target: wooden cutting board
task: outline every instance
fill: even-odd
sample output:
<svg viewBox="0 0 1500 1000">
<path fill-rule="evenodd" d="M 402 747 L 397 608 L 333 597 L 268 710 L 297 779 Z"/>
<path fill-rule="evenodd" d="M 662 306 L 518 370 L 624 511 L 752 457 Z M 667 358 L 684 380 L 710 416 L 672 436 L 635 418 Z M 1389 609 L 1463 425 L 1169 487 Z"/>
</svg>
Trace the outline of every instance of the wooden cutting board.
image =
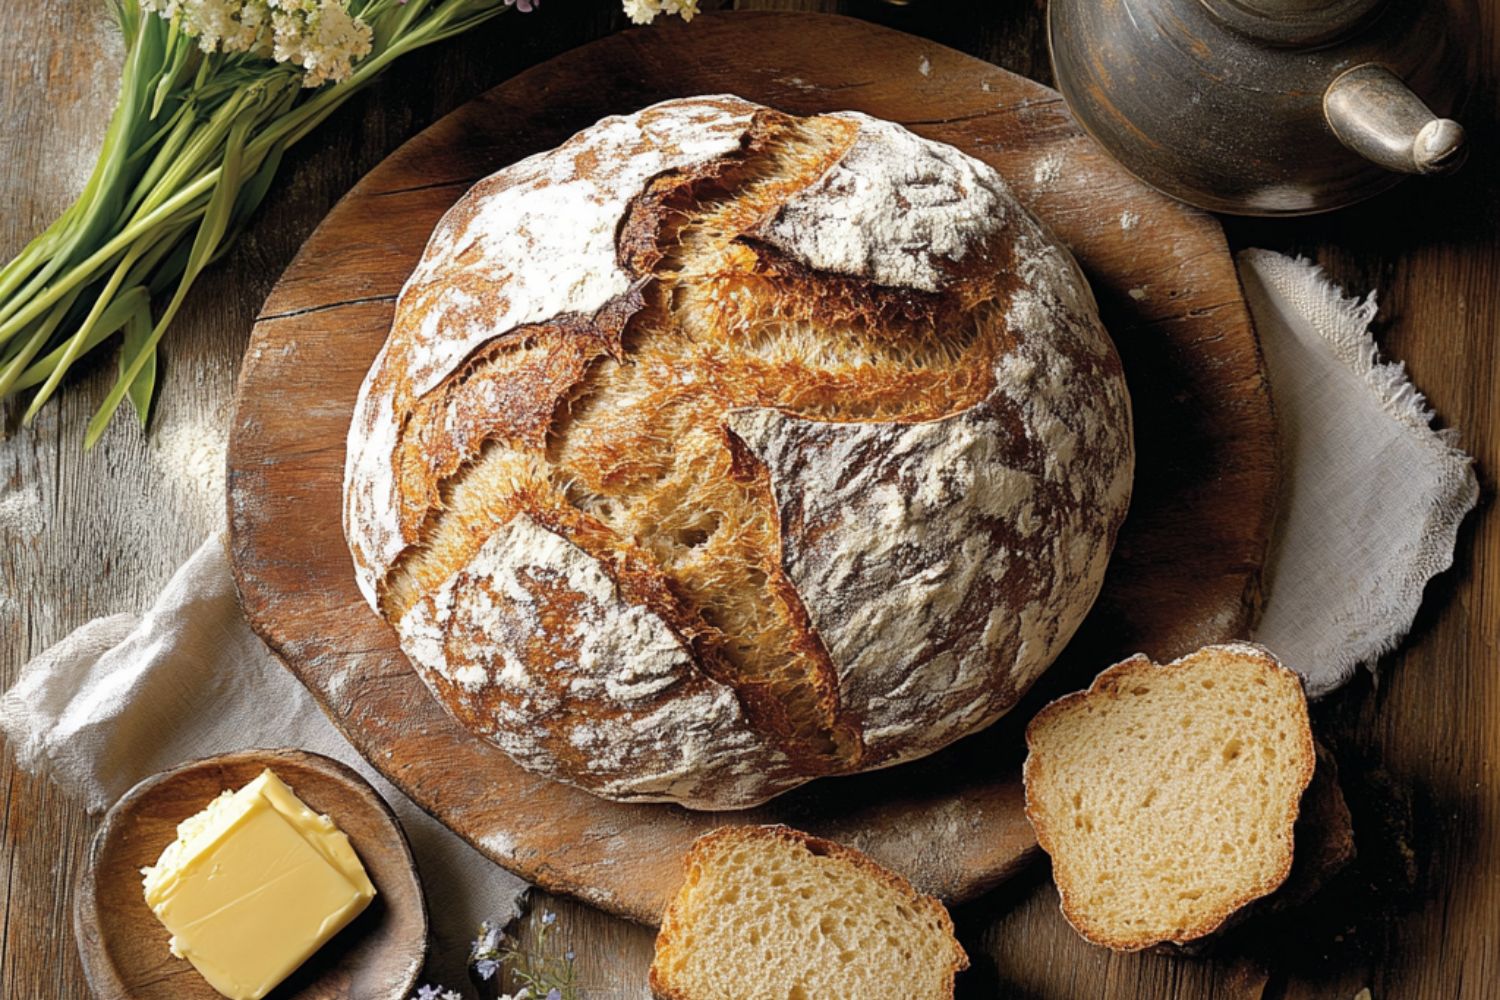
<svg viewBox="0 0 1500 1000">
<path fill-rule="evenodd" d="M 408 795 L 494 860 L 530 880 L 637 920 L 654 923 L 677 884 L 679 858 L 694 836 L 725 821 L 781 821 L 859 847 L 950 902 L 974 897 L 1012 873 L 1036 848 L 1022 809 L 1020 728 L 1045 698 L 1080 686 L 1116 657 L 1140 649 L 1161 658 L 1244 632 L 1254 602 L 1275 496 L 1277 463 L 1271 407 L 1256 341 L 1223 235 L 1212 218 L 1176 204 L 1134 181 L 1079 130 L 1056 92 L 953 50 L 851 19 L 799 14 L 717 14 L 612 36 L 540 65 L 459 109 L 404 145 L 361 181 L 331 212 L 284 273 L 257 320 L 238 387 L 229 456 L 229 512 L 236 579 L 250 622 L 364 755 Z M 928 759 L 874 775 L 818 781 L 751 812 L 729 814 L 611 803 L 531 775 L 457 725 L 430 696 L 399 650 L 393 632 L 369 610 L 357 591 L 339 520 L 345 434 L 358 387 L 386 335 L 397 293 L 440 215 L 475 181 L 600 119 L 670 97 L 729 91 L 798 114 L 850 108 L 893 120 L 993 163 L 1024 202 L 1072 248 L 1088 274 L 1120 350 L 1133 396 L 1139 457 L 1133 504 L 1100 603 L 1073 644 L 1030 696 L 1001 723 Z"/>
</svg>

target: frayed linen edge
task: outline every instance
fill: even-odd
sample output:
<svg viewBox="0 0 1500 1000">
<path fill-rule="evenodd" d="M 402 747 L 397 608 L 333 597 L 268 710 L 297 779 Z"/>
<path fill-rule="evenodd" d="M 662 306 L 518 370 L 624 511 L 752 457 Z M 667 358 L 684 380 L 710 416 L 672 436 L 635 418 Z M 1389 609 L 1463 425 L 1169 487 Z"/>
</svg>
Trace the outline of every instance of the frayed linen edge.
<svg viewBox="0 0 1500 1000">
<path fill-rule="evenodd" d="M 1381 613 L 1397 625 L 1375 642 L 1366 638 L 1334 661 L 1331 680 L 1307 686 L 1308 697 L 1319 698 L 1344 685 L 1362 664 L 1375 675 L 1377 661 L 1398 647 L 1410 631 L 1430 579 L 1452 567 L 1459 528 L 1480 497 L 1473 457 L 1461 449 L 1457 429 L 1431 427 L 1436 416 L 1423 395 L 1407 378 L 1404 362 L 1382 362 L 1370 328 L 1378 307 L 1374 290 L 1363 301 L 1348 295 L 1325 275 L 1323 267 L 1301 256 L 1294 258 L 1266 249 L 1249 248 L 1236 255 L 1243 282 L 1248 270 L 1273 294 L 1285 299 L 1284 282 L 1299 281 L 1311 293 L 1321 297 L 1339 320 L 1330 330 L 1327 324 L 1310 324 L 1330 344 L 1336 355 L 1375 392 L 1385 411 L 1427 446 L 1438 448 L 1446 461 L 1428 512 L 1421 545 L 1400 586 L 1398 599 Z"/>
</svg>

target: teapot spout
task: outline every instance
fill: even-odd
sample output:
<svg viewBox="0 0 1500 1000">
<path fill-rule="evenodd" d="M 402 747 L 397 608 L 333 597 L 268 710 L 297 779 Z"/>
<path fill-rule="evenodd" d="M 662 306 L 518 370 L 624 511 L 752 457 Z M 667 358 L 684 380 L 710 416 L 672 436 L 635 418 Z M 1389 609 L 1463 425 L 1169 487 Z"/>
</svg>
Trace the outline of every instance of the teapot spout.
<svg viewBox="0 0 1500 1000">
<path fill-rule="evenodd" d="M 1334 79 L 1324 94 L 1323 109 L 1328 125 L 1343 145 L 1374 163 L 1393 171 L 1411 174 L 1438 174 L 1457 169 L 1468 154 L 1464 128 L 1454 120 L 1438 117 L 1399 77 L 1375 63 L 1354 67 Z"/>
</svg>

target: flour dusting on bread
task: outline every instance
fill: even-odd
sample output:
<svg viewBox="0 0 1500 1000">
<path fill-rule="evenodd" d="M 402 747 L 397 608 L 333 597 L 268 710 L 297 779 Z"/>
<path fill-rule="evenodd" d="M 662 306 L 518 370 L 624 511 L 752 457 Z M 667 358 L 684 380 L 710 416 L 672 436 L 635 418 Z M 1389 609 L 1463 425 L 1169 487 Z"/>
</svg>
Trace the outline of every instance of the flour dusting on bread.
<svg viewBox="0 0 1500 1000">
<path fill-rule="evenodd" d="M 394 462 L 400 423 L 394 412 L 395 396 L 419 397 L 453 372 L 475 348 L 518 327 L 567 314 L 590 314 L 627 292 L 630 280 L 616 261 L 615 232 L 627 204 L 650 176 L 724 155 L 738 146 L 756 106 L 732 97 L 660 104 L 636 115 L 609 117 L 559 148 L 534 155 L 481 182 L 438 224 L 418 265 L 399 294 L 407 312 L 421 315 L 409 339 L 388 341 L 370 371 L 400 369 L 402 381 L 366 379 L 357 400 L 346 459 L 345 529 L 356 557 L 356 576 L 366 599 L 375 602 L 381 580 L 413 538 L 403 536 L 397 514 L 401 506 Z M 450 280 L 462 268 L 473 283 Z"/>
<path fill-rule="evenodd" d="M 363 594 L 398 627 L 411 661 L 454 716 L 528 768 L 615 798 L 677 801 L 703 808 L 745 807 L 814 777 L 886 766 L 932 752 L 1003 714 L 1065 644 L 1095 598 L 1128 498 L 1133 462 L 1127 398 L 1118 362 L 1079 270 L 982 161 L 855 112 L 797 118 L 726 96 L 673 101 L 603 123 L 479 183 L 444 218 L 401 296 L 391 337 L 363 386 L 349 438 L 345 524 Z"/>
<path fill-rule="evenodd" d="M 983 235 L 1004 222 L 1013 203 L 998 175 L 984 164 L 948 146 L 925 140 L 897 125 L 856 112 L 843 112 L 837 116 L 859 124 L 858 136 L 847 152 L 819 181 L 790 198 L 769 223 L 758 231 L 766 240 L 815 270 L 867 279 L 882 285 L 938 292 L 952 268 L 982 241 Z"/>
<path fill-rule="evenodd" d="M 521 763 L 546 772 L 564 744 L 578 750 L 581 766 L 615 796 L 670 794 L 687 803 L 710 798 L 712 788 L 742 782 L 750 765 L 778 756 L 748 728 L 731 689 L 700 676 L 689 653 L 665 623 L 644 608 L 624 603 L 603 565 L 523 514 L 495 531 L 473 560 L 404 616 L 398 626 L 404 650 L 431 680 L 439 678 L 464 719 Z M 543 684 L 522 666 L 512 651 L 532 643 L 547 643 L 569 651 L 552 665 L 559 683 Z M 542 746 L 530 726 L 538 714 L 556 718 L 562 728 Z M 584 700 L 596 707 L 590 715 L 567 711 Z M 568 609 L 562 621 L 551 612 L 556 606 Z M 488 694 L 481 706 L 474 696 L 482 690 Z"/>
</svg>

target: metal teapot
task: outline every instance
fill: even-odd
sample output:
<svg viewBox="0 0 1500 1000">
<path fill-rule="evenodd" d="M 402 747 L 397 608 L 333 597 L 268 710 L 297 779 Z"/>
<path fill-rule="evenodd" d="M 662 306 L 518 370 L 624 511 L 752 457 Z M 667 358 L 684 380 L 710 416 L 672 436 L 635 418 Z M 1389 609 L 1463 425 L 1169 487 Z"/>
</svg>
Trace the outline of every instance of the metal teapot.
<svg viewBox="0 0 1500 1000">
<path fill-rule="evenodd" d="M 1469 77 L 1470 55 L 1461 33 L 1475 22 L 1467 0 L 1050 0 L 1047 31 L 1057 83 L 1081 125 L 1139 178 L 1178 199 L 1212 211 L 1265 216 L 1309 214 L 1340 208 L 1383 191 L 1405 176 L 1455 170 L 1467 153 L 1463 128 L 1445 116 L 1455 108 Z"/>
</svg>

